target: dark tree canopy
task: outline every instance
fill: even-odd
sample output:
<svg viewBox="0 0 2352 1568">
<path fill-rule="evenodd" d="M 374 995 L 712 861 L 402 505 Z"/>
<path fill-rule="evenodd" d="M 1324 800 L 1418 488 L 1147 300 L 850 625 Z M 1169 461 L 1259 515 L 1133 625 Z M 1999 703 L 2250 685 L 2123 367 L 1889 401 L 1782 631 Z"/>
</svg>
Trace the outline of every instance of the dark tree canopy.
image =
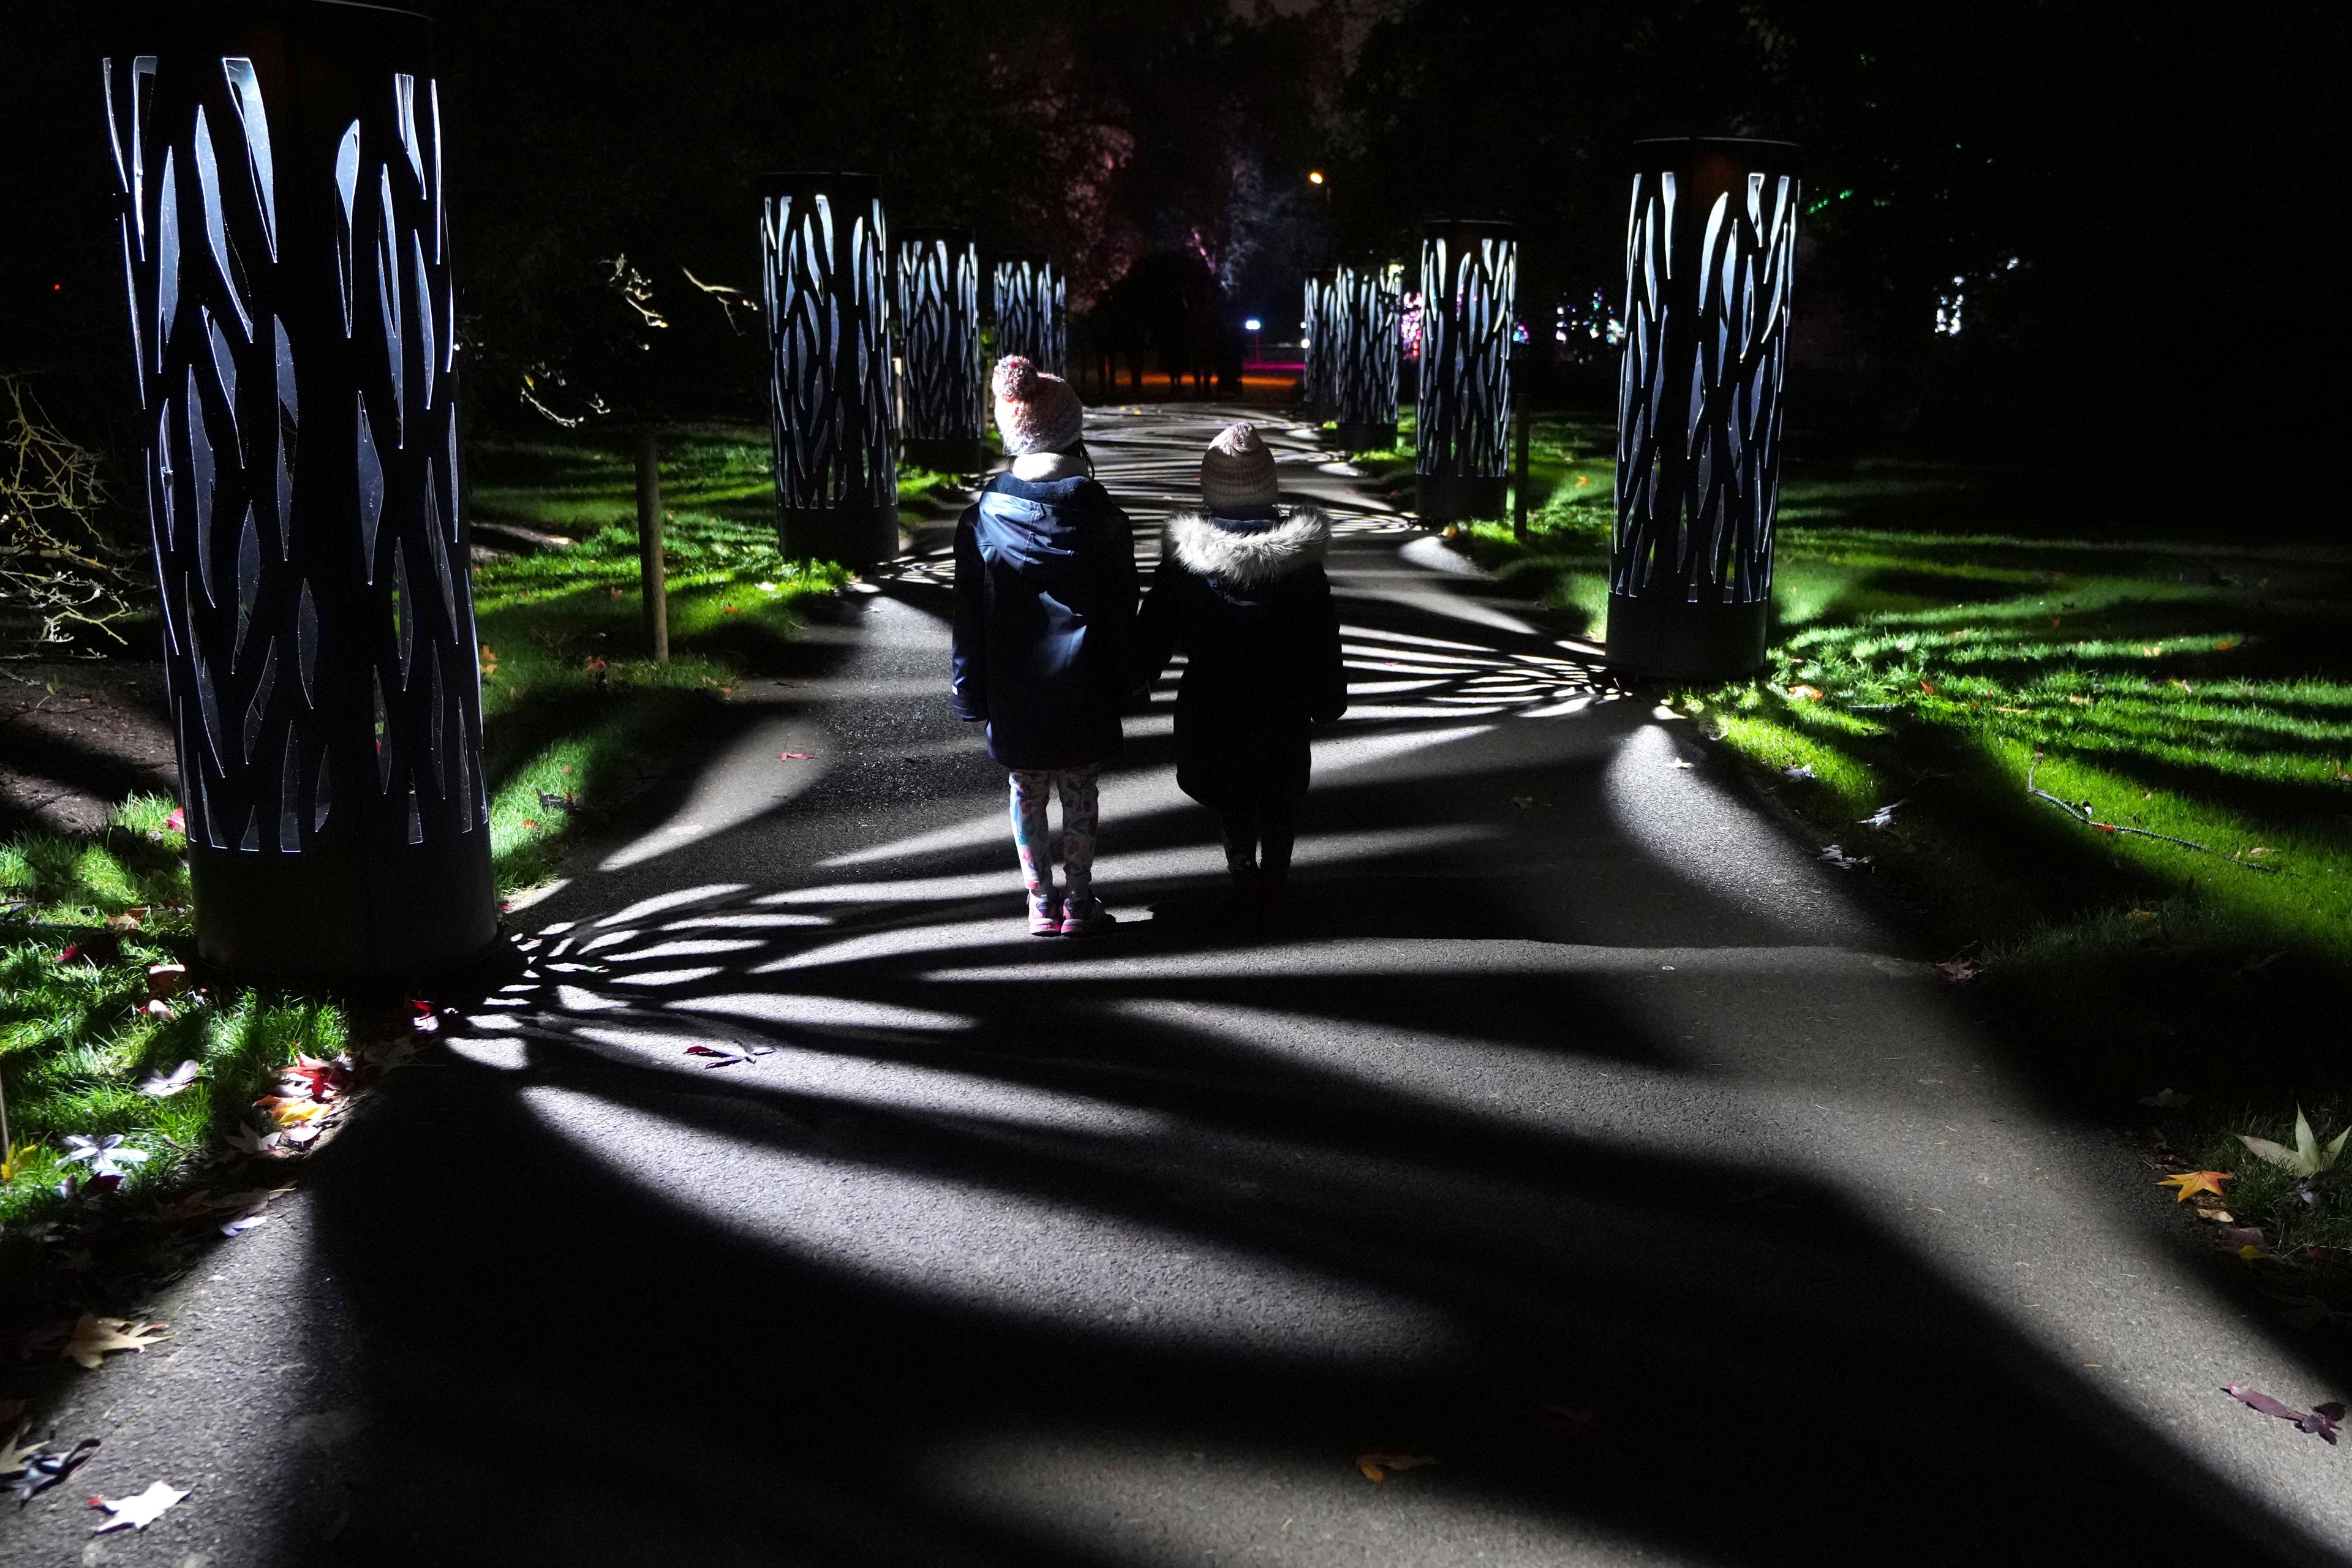
<svg viewBox="0 0 2352 1568">
<path fill-rule="evenodd" d="M 2084 474 L 2131 472 L 2189 429 L 2212 432 L 2233 488 L 2318 475 L 2342 413 L 2341 212 L 2318 112 L 2345 64 L 2345 9 L 2326 0 L 2274 0 L 2238 8 L 2003 0 L 1950 8 L 1787 0 L 875 0 L 851 5 L 719 0 L 656 9 L 622 0 L 504 0 L 440 7 L 473 404 L 485 417 L 525 417 L 524 376 L 551 407 L 741 406 L 757 396 L 760 322 L 720 289 L 753 290 L 757 174 L 772 168 L 863 168 L 881 174 L 895 224 L 970 224 L 994 247 L 1051 249 L 1069 267 L 1074 308 L 1119 322 L 1198 310 L 1203 277 L 1219 332 L 1253 314 L 1286 326 L 1304 272 L 1337 252 L 1405 255 L 1424 215 L 1507 216 L 1522 226 L 1524 312 L 1540 335 L 1555 303 L 1620 287 L 1628 143 L 1647 134 L 1759 134 L 1802 143 L 1810 188 L 1798 305 L 1810 374 L 1799 421 L 1958 447 L 2031 446 Z M 130 405 L 96 80 L 100 10 L 31 6 L 0 60 L 0 188 L 12 232 L 0 255 L 0 369 L 46 371 L 52 405 L 119 414 Z M 1959 312 L 1959 333 L 1936 331 L 1938 306 Z"/>
</svg>

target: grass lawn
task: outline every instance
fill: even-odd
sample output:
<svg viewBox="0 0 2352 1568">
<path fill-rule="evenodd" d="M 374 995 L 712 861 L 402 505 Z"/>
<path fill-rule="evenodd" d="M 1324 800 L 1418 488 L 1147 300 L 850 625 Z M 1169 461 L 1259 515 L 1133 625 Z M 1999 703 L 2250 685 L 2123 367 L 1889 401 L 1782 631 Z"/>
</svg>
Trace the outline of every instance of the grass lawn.
<svg viewBox="0 0 2352 1568">
<path fill-rule="evenodd" d="M 550 879 L 561 861 L 563 839 L 575 826 L 625 808 L 660 770 L 657 759 L 689 733 L 743 671 L 756 668 L 796 627 L 795 602 L 839 589 L 848 578 L 837 566 L 787 563 L 778 552 L 767 431 L 747 426 L 704 426 L 670 433 L 664 440 L 662 468 L 671 661 L 654 664 L 644 628 L 637 556 L 634 459 L 625 440 L 554 439 L 477 445 L 472 453 L 472 513 L 479 522 L 518 524 L 570 542 L 476 566 L 475 580 L 483 671 L 488 776 L 493 781 L 492 847 L 502 896 L 513 898 Z M 938 475 L 912 471 L 902 478 L 902 499 L 911 502 L 947 481 Z"/>
<path fill-rule="evenodd" d="M 282 1083 L 298 1058 L 348 1059 L 362 1076 L 410 1016 L 357 1019 L 342 999 L 173 987 L 193 947 L 183 837 L 170 824 L 173 802 L 146 796 L 125 803 L 104 832 L 88 836 L 21 835 L 0 847 L 0 1076 L 11 1142 L 0 1163 L 0 1321 L 16 1323 L 133 1305 L 140 1283 L 181 1264 L 223 1218 L 274 1183 L 321 1107 Z M 625 809 L 663 773 L 662 759 L 709 718 L 739 676 L 756 671 L 794 632 L 797 605 L 847 581 L 840 568 L 787 564 L 776 551 L 765 429 L 698 426 L 665 439 L 663 468 L 672 660 L 658 666 L 646 656 L 638 589 L 634 464 L 625 437 L 480 442 L 470 450 L 473 515 L 568 542 L 476 564 L 495 865 L 501 898 L 511 899 L 558 876 L 570 835 Z M 72 1140 L 112 1138 L 110 1180 L 98 1180 Z M 947 482 L 941 475 L 907 473 L 901 495 L 911 503 Z M 258 1142 L 275 1131 L 281 1142 L 267 1152 L 238 1154 L 231 1141 Z M 194 1061 L 194 1079 L 163 1094 L 171 1073 Z"/>
<path fill-rule="evenodd" d="M 2236 1219 L 2266 1226 L 2279 1247 L 2352 1246 L 2352 1198 L 2326 1178 L 2300 1184 L 2250 1155 L 2237 1132 L 2289 1143 L 2298 1100 L 2326 1139 L 2352 1120 L 2352 1083 L 2334 1002 L 2352 972 L 2352 552 L 2333 545 L 2265 542 L 2262 520 L 2216 516 L 2209 538 L 2139 535 L 2099 519 L 2077 532 L 2020 527 L 2017 498 L 2000 474 L 1884 461 L 1785 472 L 1769 670 L 1762 679 L 1672 696 L 1822 842 L 1837 844 L 1924 938 L 1994 1014 L 2027 1076 L 2080 1111 L 2148 1133 L 2184 1163 L 2233 1173 Z M 1603 636 L 1614 473 L 1606 423 L 1538 422 L 1528 542 L 1496 522 L 1469 525 L 1464 542 L 1488 567 L 1597 637 Z M 2027 793 L 2028 780 L 2098 824 Z"/>
</svg>

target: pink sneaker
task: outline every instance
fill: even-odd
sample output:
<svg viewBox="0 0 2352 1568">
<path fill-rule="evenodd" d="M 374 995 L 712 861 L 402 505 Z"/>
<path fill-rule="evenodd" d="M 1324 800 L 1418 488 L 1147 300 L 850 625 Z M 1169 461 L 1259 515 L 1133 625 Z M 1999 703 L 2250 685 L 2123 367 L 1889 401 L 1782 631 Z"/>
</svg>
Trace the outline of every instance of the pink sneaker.
<svg viewBox="0 0 2352 1568">
<path fill-rule="evenodd" d="M 1081 937 L 1096 934 L 1116 923 L 1115 918 L 1097 898 L 1088 895 L 1085 899 L 1066 900 L 1059 929 L 1060 934 L 1066 937 Z"/>
<path fill-rule="evenodd" d="M 1064 914 L 1061 900 L 1054 893 L 1029 894 L 1029 930 L 1031 935 L 1043 937 L 1062 934 L 1065 930 Z"/>
</svg>

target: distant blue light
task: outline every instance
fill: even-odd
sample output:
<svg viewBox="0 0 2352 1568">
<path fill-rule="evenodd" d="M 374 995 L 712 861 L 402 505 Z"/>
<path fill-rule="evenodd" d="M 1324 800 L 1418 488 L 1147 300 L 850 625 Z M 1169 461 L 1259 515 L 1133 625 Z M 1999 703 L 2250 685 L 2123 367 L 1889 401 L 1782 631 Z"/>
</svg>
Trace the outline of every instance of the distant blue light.
<svg viewBox="0 0 2352 1568">
<path fill-rule="evenodd" d="M 1260 320 L 1255 318 L 1250 318 L 1244 322 L 1244 330 L 1255 332 L 1262 330 L 1262 323 Z"/>
</svg>

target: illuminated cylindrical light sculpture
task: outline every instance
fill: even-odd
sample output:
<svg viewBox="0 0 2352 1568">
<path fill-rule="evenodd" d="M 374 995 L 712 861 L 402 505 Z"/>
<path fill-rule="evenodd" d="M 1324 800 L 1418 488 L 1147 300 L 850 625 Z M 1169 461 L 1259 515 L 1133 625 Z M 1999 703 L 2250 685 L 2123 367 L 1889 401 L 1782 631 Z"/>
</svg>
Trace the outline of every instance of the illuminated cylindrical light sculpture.
<svg viewBox="0 0 2352 1568">
<path fill-rule="evenodd" d="M 300 4 L 156 7 L 128 14 L 101 66 L 142 417 L 163 645 L 202 955 L 244 974 L 355 982 L 444 969 L 481 956 L 497 940 L 467 521 L 459 492 L 455 321 L 440 104 L 426 18 L 375 6 Z"/>
<path fill-rule="evenodd" d="M 1402 265 L 1391 262 L 1367 260 L 1339 265 L 1334 278 L 1334 382 L 1332 398 L 1340 449 L 1360 451 L 1393 446 L 1397 436 L 1400 386 Z"/>
<path fill-rule="evenodd" d="M 1422 248 L 1422 337 L 1416 437 L 1419 514 L 1425 522 L 1504 515 L 1507 500 L 1512 395 L 1511 356 L 1517 277 L 1517 238 L 1510 224 L 1447 219 L 1424 226 Z"/>
<path fill-rule="evenodd" d="M 1622 365 L 1615 521 L 1606 637 L 1611 664 L 1628 674 L 1712 682 L 1748 675 L 1762 666 L 1768 631 L 1782 403 L 1801 187 L 1791 144 L 1733 139 L 1677 139 L 1638 142 L 1627 242 L 1627 312 Z"/>
<path fill-rule="evenodd" d="M 908 462 L 946 473 L 971 473 L 984 466 L 982 350 L 980 336 L 980 259 L 976 240 L 968 229 L 903 230 L 896 242 L 895 300 L 903 349 L 903 443 Z"/>
<path fill-rule="evenodd" d="M 999 358 L 1016 354 L 1026 357 L 1042 372 L 1058 376 L 1066 374 L 1066 279 L 1061 268 L 1045 254 L 1035 253 L 1001 258 L 993 268 L 993 296 L 996 317 L 996 353 Z"/>
<path fill-rule="evenodd" d="M 874 565 L 898 553 L 896 395 L 889 335 L 890 255 L 878 178 L 862 174 L 803 172 L 769 174 L 761 181 L 763 276 L 772 355 L 771 405 L 782 551 L 789 560 L 834 560 L 855 568 Z"/>
<path fill-rule="evenodd" d="M 1311 420 L 1319 421 L 1328 416 L 1331 402 L 1332 329 L 1332 280 L 1325 271 L 1307 274 L 1303 283 L 1301 335 L 1305 342 L 1301 383 L 1302 413 Z"/>
</svg>

